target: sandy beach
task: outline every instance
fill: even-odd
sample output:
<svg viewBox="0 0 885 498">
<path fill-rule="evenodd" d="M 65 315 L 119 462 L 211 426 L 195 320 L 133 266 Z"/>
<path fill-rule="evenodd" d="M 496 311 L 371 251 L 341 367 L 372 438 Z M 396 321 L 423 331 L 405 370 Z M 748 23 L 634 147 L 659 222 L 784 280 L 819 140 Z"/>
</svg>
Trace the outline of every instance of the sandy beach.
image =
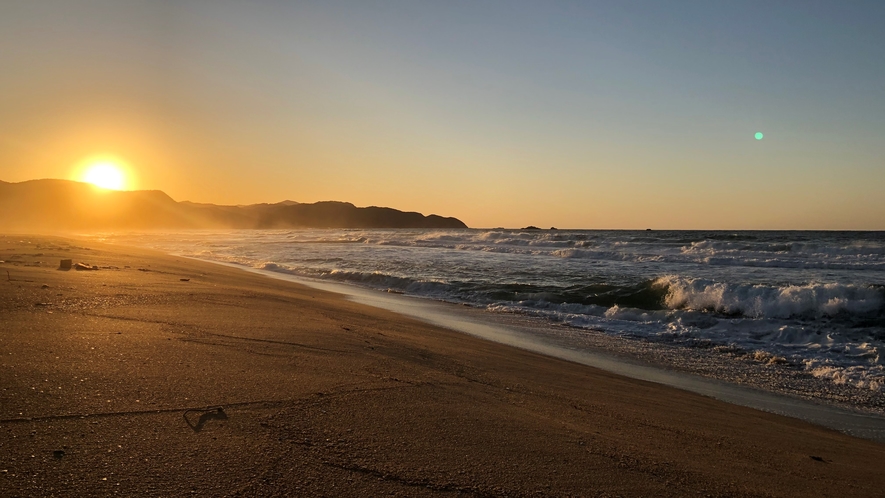
<svg viewBox="0 0 885 498">
<path fill-rule="evenodd" d="M 489 342 L 344 300 L 337 295 L 231 268 L 135 249 L 53 237 L 0 235 L 0 496 L 384 496 L 882 496 L 885 445 L 851 437 L 802 422 Z M 97 269 L 58 270 L 62 258 Z"/>
</svg>

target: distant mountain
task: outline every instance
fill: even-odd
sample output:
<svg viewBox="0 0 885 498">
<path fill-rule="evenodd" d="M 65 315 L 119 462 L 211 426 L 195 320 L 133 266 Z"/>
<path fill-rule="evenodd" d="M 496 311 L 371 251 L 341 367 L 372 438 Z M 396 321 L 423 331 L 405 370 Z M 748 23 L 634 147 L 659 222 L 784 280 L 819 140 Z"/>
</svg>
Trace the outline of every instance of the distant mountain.
<svg viewBox="0 0 885 498">
<path fill-rule="evenodd" d="M 0 230 L 68 229 L 73 230 L 117 229 L 197 228 L 466 228 L 465 224 L 456 218 L 433 215 L 425 216 L 416 212 L 406 212 L 384 207 L 357 207 L 349 203 L 331 201 L 305 204 L 287 200 L 276 204 L 258 204 L 242 206 L 228 206 L 187 202 L 177 202 L 162 191 L 116 191 L 102 189 L 89 184 L 65 180 L 46 179 L 14 183 L 0 181 Z"/>
</svg>

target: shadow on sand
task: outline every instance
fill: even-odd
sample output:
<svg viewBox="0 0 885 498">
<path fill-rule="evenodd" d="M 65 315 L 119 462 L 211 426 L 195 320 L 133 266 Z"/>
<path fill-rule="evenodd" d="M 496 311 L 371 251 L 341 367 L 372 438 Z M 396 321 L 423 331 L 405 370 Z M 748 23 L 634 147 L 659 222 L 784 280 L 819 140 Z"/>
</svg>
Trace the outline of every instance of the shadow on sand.
<svg viewBox="0 0 885 498">
<path fill-rule="evenodd" d="M 225 420 L 229 419 L 221 406 L 216 407 L 208 407 L 204 409 L 189 409 L 184 412 L 183 417 L 190 428 L 195 432 L 200 432 L 205 424 L 210 420 Z M 195 413 L 200 412 L 201 414 L 195 424 L 188 416 L 189 413 Z"/>
</svg>

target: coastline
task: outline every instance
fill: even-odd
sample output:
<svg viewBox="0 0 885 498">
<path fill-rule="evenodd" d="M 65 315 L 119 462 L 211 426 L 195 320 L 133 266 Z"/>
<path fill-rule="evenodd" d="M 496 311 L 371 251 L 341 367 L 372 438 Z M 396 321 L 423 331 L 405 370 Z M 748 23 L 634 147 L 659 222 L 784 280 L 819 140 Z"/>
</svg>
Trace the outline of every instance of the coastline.
<svg viewBox="0 0 885 498">
<path fill-rule="evenodd" d="M 344 299 L 335 294 L 234 269 L 140 249 L 52 237 L 0 237 L 1 270 L 11 270 L 0 303 L 2 315 L 2 464 L 4 487 L 17 494 L 143 494 L 302 495 L 356 496 L 370 494 L 582 495 L 679 496 L 696 493 L 735 496 L 877 495 L 885 483 L 878 467 L 885 454 L 885 444 L 859 439 L 790 418 L 730 404 L 692 393 L 480 339 Z M 57 271 L 55 262 L 66 257 L 101 267 L 98 271 Z M 222 411 L 189 412 L 190 408 L 225 407 Z"/>
<path fill-rule="evenodd" d="M 293 282 L 320 290 L 339 294 L 354 302 L 386 310 L 433 325 L 512 347 L 595 368 L 630 378 L 669 386 L 733 404 L 795 418 L 854 436 L 879 442 L 885 442 L 885 418 L 879 413 L 870 413 L 857 408 L 829 403 L 824 400 L 806 399 L 754 387 L 741 385 L 721 379 L 668 368 L 666 364 L 651 364 L 626 355 L 618 356 L 606 349 L 579 350 L 568 344 L 557 343 L 545 331 L 555 326 L 543 327 L 539 322 L 492 314 L 459 305 L 423 298 L 383 292 L 348 284 L 311 279 L 284 273 L 247 267 L 233 263 L 187 258 L 244 270 L 275 279 Z"/>
<path fill-rule="evenodd" d="M 197 231 L 95 235 L 94 240 L 155 249 L 167 253 L 265 270 L 318 283 L 346 283 L 343 294 L 352 294 L 355 287 L 455 304 L 458 317 L 479 309 L 483 321 L 523 330 L 570 350 L 595 351 L 627 361 L 682 372 L 819 403 L 885 417 L 883 366 L 879 363 L 883 345 L 875 324 L 881 322 L 885 293 L 875 254 L 882 241 L 874 238 L 812 236 L 813 244 L 797 232 L 758 233 L 666 232 L 651 237 L 639 232 L 571 231 L 551 236 L 520 231 L 399 231 L 360 229 L 240 232 Z M 733 263 L 748 270 L 742 278 L 731 273 Z M 872 260 L 863 256 L 872 250 Z"/>
</svg>

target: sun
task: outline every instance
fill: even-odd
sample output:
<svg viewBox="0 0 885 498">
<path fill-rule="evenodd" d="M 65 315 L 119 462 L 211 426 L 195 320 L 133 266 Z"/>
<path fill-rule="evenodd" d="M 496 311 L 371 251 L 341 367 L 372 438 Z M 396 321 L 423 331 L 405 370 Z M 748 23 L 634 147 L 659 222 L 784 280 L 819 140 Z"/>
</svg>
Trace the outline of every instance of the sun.
<svg viewBox="0 0 885 498">
<path fill-rule="evenodd" d="M 89 166 L 85 172 L 83 178 L 84 181 L 106 189 L 121 190 L 125 184 L 125 176 L 119 167 L 111 162 L 100 162 Z"/>
<path fill-rule="evenodd" d="M 126 185 L 126 176 L 121 166 L 113 161 L 99 161 L 90 164 L 86 167 L 82 175 L 82 181 L 89 183 L 102 188 L 114 190 L 122 190 Z"/>
</svg>

